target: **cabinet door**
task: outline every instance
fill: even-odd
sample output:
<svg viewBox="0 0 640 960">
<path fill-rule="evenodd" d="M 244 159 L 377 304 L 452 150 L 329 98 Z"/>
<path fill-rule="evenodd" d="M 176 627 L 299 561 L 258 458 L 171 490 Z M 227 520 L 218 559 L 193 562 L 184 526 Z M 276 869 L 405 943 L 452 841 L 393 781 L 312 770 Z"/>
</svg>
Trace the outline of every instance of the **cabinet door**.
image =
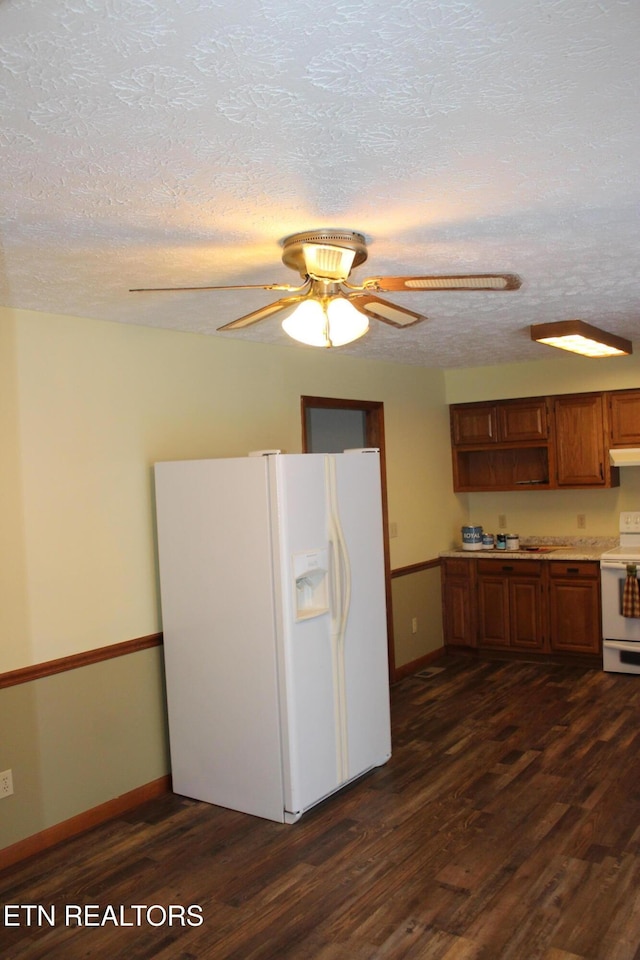
<svg viewBox="0 0 640 960">
<path fill-rule="evenodd" d="M 547 404 L 545 398 L 532 398 L 530 399 L 508 401 L 498 405 L 498 417 L 499 439 L 504 442 L 522 442 L 540 440 L 546 440 L 548 436 L 548 427 Z"/>
<path fill-rule="evenodd" d="M 616 392 L 609 394 L 610 424 L 610 440 L 612 446 L 631 447 L 640 445 L 640 390 L 629 390 Z"/>
<path fill-rule="evenodd" d="M 478 641 L 480 646 L 498 648 L 507 648 L 510 644 L 509 591 L 509 581 L 507 576 L 495 575 L 483 575 L 478 577 Z"/>
<path fill-rule="evenodd" d="M 552 651 L 591 654 L 599 654 L 601 650 L 601 613 L 599 572 L 597 564 L 562 564 L 551 562 L 549 603 L 550 623 L 550 645 Z"/>
<path fill-rule="evenodd" d="M 509 589 L 510 637 L 511 647 L 515 649 L 542 651 L 546 648 L 545 640 L 543 608 L 543 592 L 540 578 L 521 577 L 516 575 L 510 578 Z"/>
<path fill-rule="evenodd" d="M 474 615 L 474 607 L 473 586 L 470 580 L 457 577 L 449 577 L 445 574 L 442 587 L 443 606 L 444 634 L 445 643 L 451 647 L 475 647 L 476 643 Z"/>
<path fill-rule="evenodd" d="M 496 404 L 473 403 L 466 405 L 454 405 L 451 409 L 451 429 L 453 444 L 459 444 L 479 445 L 487 443 L 495 443 L 497 439 L 497 421 Z"/>
<path fill-rule="evenodd" d="M 556 397 L 554 405 L 557 452 L 557 481 L 559 486 L 607 486 L 608 466 L 608 455 L 605 461 L 603 400 L 601 394 L 584 394 Z"/>
</svg>

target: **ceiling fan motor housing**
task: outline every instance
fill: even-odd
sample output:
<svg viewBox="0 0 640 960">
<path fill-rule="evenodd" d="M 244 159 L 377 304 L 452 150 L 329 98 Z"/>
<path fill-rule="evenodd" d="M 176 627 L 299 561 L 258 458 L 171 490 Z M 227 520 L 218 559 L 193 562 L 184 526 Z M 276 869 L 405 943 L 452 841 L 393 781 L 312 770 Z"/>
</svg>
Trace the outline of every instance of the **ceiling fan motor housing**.
<svg viewBox="0 0 640 960">
<path fill-rule="evenodd" d="M 334 280 L 346 280 L 353 268 L 367 260 L 367 250 L 365 237 L 359 233 L 351 231 L 327 229 L 321 229 L 292 235 L 284 239 L 282 258 L 285 265 L 299 272 L 303 278 L 309 276 L 315 279 Z"/>
</svg>

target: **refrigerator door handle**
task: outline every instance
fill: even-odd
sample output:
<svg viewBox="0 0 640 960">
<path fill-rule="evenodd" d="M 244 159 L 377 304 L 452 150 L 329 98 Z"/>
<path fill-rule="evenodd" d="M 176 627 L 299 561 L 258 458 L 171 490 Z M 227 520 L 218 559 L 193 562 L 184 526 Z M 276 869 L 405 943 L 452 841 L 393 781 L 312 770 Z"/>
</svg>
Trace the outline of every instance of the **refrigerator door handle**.
<svg viewBox="0 0 640 960">
<path fill-rule="evenodd" d="M 326 466 L 329 513 L 329 539 L 332 549 L 332 575 L 333 587 L 332 620 L 334 624 L 334 632 L 344 640 L 351 599 L 351 570 L 348 552 L 340 520 L 337 502 L 337 490 L 335 472 L 335 460 L 331 457 L 326 457 Z"/>
<path fill-rule="evenodd" d="M 343 532 L 337 515 L 330 520 L 334 560 L 334 574 L 336 605 L 335 613 L 336 633 L 340 640 L 343 645 L 346 633 L 346 625 L 351 599 L 351 570 Z"/>
<path fill-rule="evenodd" d="M 325 460 L 326 484 L 328 503 L 329 538 L 331 549 L 332 596 L 331 601 L 331 637 L 334 683 L 335 714 L 337 737 L 337 761 L 338 771 L 341 781 L 348 779 L 349 771 L 348 749 L 345 644 L 346 627 L 351 598 L 351 569 L 338 509 L 335 459 L 328 455 Z"/>
</svg>

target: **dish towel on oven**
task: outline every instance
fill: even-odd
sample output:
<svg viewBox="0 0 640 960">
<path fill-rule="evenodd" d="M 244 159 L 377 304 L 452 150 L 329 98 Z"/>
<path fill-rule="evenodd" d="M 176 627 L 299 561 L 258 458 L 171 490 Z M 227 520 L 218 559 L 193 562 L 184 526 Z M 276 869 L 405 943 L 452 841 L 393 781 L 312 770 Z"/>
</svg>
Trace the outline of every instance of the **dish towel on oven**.
<svg viewBox="0 0 640 960">
<path fill-rule="evenodd" d="M 636 564 L 628 564 L 626 569 L 627 573 L 623 594 L 622 613 L 624 617 L 636 618 L 640 618 L 640 590 L 638 580 Z"/>
</svg>

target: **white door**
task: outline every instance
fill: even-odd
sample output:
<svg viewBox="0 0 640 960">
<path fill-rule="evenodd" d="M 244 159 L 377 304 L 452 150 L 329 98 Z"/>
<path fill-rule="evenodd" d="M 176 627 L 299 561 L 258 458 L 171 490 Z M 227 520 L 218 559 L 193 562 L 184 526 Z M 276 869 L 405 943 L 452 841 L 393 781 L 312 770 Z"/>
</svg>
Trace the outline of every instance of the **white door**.
<svg viewBox="0 0 640 960">
<path fill-rule="evenodd" d="M 329 564 L 328 520 L 325 481 L 325 458 L 321 455 L 284 455 L 270 458 L 276 504 L 273 508 L 279 533 L 274 539 L 277 551 L 275 567 L 279 573 L 280 589 L 276 591 L 281 642 L 280 647 L 281 702 L 283 734 L 285 809 L 292 814 L 297 814 L 335 790 L 341 784 L 336 719 L 336 708 L 331 642 L 331 615 L 328 609 L 305 618 L 300 616 L 296 578 L 302 558 L 307 555 L 324 557 Z"/>
<path fill-rule="evenodd" d="M 311 455 L 275 457 L 270 460 L 275 473 L 279 532 L 277 565 L 281 580 L 279 619 L 281 623 L 281 662 L 285 773 L 285 807 L 296 815 L 370 767 L 386 762 L 390 754 L 390 732 L 385 595 L 379 460 L 376 454 L 350 454 L 333 456 Z M 300 557 L 306 555 L 328 557 L 328 598 L 331 609 L 303 619 L 299 615 L 295 581 Z M 348 605 L 341 633 L 339 612 L 340 596 Z M 348 554 L 346 569 L 340 570 L 341 538 Z M 331 503 L 339 508 L 338 529 L 331 519 Z"/>
<path fill-rule="evenodd" d="M 354 453 L 336 457 L 336 474 L 338 506 L 351 569 L 351 589 L 344 644 L 347 734 L 349 778 L 372 767 L 386 762 L 391 751 L 387 630 L 379 456 L 371 453 Z"/>
</svg>

